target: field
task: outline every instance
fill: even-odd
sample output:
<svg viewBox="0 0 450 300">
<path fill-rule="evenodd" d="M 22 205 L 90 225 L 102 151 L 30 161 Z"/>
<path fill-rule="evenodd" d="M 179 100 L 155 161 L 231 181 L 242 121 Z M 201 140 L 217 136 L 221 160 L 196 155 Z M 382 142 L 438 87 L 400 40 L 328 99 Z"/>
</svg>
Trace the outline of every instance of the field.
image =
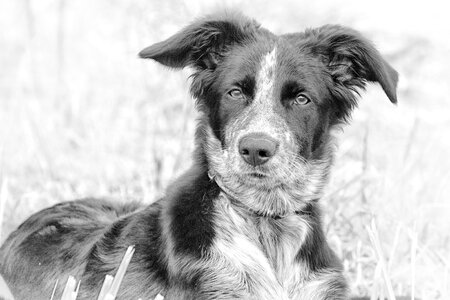
<svg viewBox="0 0 450 300">
<path fill-rule="evenodd" d="M 328 23 L 338 23 L 354 27 L 372 39 L 386 58 L 401 74 L 397 106 L 392 105 L 377 84 L 368 86 L 350 123 L 339 135 L 339 145 L 333 175 L 322 202 L 328 239 L 343 261 L 354 295 L 388 295 L 391 289 L 396 295 L 414 295 L 423 299 L 450 299 L 450 74 L 448 70 L 450 63 L 450 25 L 442 2 L 430 1 L 426 3 L 382 1 L 376 3 L 361 1 L 264 1 L 258 2 L 226 1 L 219 5 L 203 0 L 184 2 L 172 0 L 133 1 L 1 0 L 0 5 L 0 67 L 0 242 L 31 213 L 58 202 L 88 196 L 135 199 L 150 203 L 163 193 L 167 184 L 190 166 L 196 115 L 193 100 L 189 95 L 189 70 L 175 72 L 136 57 L 139 50 L 174 33 L 194 18 L 220 7 L 237 7 L 276 33 L 294 32 Z"/>
</svg>

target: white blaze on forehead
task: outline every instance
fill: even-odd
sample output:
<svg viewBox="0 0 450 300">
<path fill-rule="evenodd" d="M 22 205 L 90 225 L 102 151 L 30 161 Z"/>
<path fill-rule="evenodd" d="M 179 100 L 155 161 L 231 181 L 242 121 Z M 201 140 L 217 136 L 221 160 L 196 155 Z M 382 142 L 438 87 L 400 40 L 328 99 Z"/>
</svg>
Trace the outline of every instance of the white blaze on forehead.
<svg viewBox="0 0 450 300">
<path fill-rule="evenodd" d="M 256 86 L 255 101 L 257 105 L 263 104 L 270 104 L 273 100 L 273 89 L 275 84 L 276 68 L 277 61 L 276 58 L 276 46 L 271 52 L 264 56 L 261 62 L 261 66 L 259 71 L 257 75 Z"/>
<path fill-rule="evenodd" d="M 263 56 L 256 78 L 256 84 L 255 97 L 250 108 L 249 112 L 251 119 L 247 128 L 243 133 L 259 132 L 263 132 L 273 137 L 277 137 L 277 127 L 280 128 L 279 124 L 274 124 L 273 120 L 274 112 L 274 89 L 276 80 L 277 72 L 276 68 L 277 64 L 277 49 L 275 46 L 272 51 Z"/>
</svg>

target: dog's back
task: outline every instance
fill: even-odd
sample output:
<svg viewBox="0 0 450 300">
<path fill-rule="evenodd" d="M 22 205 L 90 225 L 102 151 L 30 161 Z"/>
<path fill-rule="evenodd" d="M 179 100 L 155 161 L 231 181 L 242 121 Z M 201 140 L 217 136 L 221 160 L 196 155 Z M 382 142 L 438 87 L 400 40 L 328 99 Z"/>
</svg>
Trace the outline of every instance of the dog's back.
<svg viewBox="0 0 450 300">
<path fill-rule="evenodd" d="M 69 275 L 78 277 L 85 272 L 86 265 L 95 247 L 103 240 L 108 232 L 113 226 L 114 222 L 128 215 L 139 208 L 138 204 L 132 203 L 125 205 L 120 205 L 100 199 L 83 199 L 83 200 L 61 203 L 41 211 L 33 215 L 11 234 L 0 249 L 0 273 L 4 275 L 17 299 L 30 299 L 30 294 L 35 299 L 50 299 L 52 290 L 58 281 L 58 293 L 59 295 Z"/>
</svg>

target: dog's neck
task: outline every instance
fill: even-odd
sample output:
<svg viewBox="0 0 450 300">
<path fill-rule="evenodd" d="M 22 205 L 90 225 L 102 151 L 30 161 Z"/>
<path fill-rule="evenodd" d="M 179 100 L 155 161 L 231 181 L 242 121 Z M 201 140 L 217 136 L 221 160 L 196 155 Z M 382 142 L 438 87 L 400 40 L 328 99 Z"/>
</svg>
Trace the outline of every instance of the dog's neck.
<svg viewBox="0 0 450 300">
<path fill-rule="evenodd" d="M 231 190 L 226 187 L 223 183 L 219 176 L 215 176 L 211 171 L 208 171 L 208 177 L 217 184 L 221 191 L 226 197 L 230 202 L 231 205 L 237 209 L 245 212 L 255 217 L 262 218 L 269 218 L 277 220 L 285 218 L 294 215 L 307 215 L 311 213 L 311 208 L 313 204 L 317 202 L 318 199 L 311 200 L 305 205 L 300 209 L 290 211 L 286 211 L 282 213 L 272 213 L 257 211 L 253 209 L 247 205 L 243 201 L 239 200 L 239 196 Z"/>
</svg>

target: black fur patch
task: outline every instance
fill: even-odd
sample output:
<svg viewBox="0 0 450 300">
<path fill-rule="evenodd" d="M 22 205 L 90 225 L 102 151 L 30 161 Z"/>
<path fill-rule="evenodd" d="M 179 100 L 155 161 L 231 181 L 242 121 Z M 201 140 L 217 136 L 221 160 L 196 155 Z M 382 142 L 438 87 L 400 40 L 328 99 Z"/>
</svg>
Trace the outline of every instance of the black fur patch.
<svg viewBox="0 0 450 300">
<path fill-rule="evenodd" d="M 206 172 L 204 171 L 199 174 L 193 175 L 192 180 L 187 181 L 187 184 L 176 188 L 179 192 L 170 200 L 174 202 L 170 210 L 172 218 L 171 227 L 175 244 L 175 250 L 180 253 L 193 255 L 199 259 L 202 255 L 212 243 L 215 235 L 215 229 L 213 226 L 213 204 L 218 195 L 220 190 L 216 183 L 210 180 Z"/>
<path fill-rule="evenodd" d="M 310 204 L 307 208 L 308 213 L 304 215 L 306 222 L 311 226 L 311 230 L 308 236 L 305 240 L 300 250 L 296 256 L 296 260 L 306 263 L 311 271 L 317 272 L 328 269 L 342 270 L 342 267 L 339 260 L 331 249 L 330 249 L 323 232 L 321 221 L 320 212 L 316 204 Z"/>
</svg>

